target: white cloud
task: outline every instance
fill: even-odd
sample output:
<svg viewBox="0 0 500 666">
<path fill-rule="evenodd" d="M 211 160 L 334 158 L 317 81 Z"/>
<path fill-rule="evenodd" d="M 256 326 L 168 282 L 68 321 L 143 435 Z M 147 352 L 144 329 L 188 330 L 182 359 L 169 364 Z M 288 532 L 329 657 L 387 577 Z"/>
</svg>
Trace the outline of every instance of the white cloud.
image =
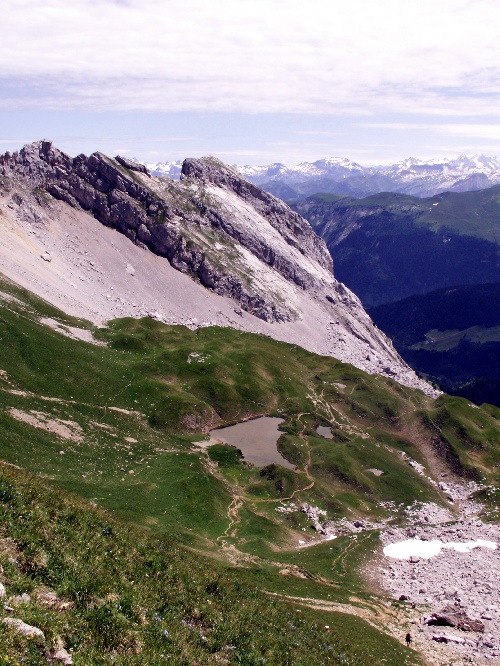
<svg viewBox="0 0 500 666">
<path fill-rule="evenodd" d="M 362 122 L 356 124 L 360 127 L 407 131 L 420 131 L 455 137 L 491 140 L 500 140 L 500 124 L 478 123 L 445 123 L 439 124 L 435 123 L 401 122 Z"/>
<path fill-rule="evenodd" d="M 13 108 L 173 111 L 277 112 L 370 114 L 383 110 L 444 115 L 489 115 L 500 100 L 500 44 L 497 33 L 500 22 L 500 5 L 493 0 L 404 0 L 359 0 L 349 4 L 339 0 L 287 0 L 217 1 L 140 0 L 47 0 L 43 3 L 32 0 L 0 1 L 2 16 L 0 107 Z"/>
</svg>

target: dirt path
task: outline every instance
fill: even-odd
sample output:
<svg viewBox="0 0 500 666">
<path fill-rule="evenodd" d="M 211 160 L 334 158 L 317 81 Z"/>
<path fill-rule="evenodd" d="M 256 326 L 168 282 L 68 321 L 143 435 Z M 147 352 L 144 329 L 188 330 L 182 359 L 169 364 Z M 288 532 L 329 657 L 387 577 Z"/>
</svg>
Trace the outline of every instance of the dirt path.
<svg viewBox="0 0 500 666">
<path fill-rule="evenodd" d="M 234 493 L 232 500 L 227 510 L 227 515 L 229 522 L 229 524 L 225 531 L 223 535 L 218 537 L 217 540 L 219 540 L 225 537 L 236 538 L 237 531 L 235 526 L 241 522 L 241 518 L 239 514 L 239 510 L 243 505 L 243 497 Z"/>
<path fill-rule="evenodd" d="M 357 616 L 365 620 L 377 629 L 386 632 L 386 629 L 388 621 L 393 622 L 397 620 L 397 613 L 390 607 L 383 606 L 382 604 L 368 603 L 364 601 L 351 598 L 352 602 L 358 602 L 359 606 L 352 603 L 343 603 L 314 598 L 302 597 L 270 592 L 265 593 L 291 602 L 297 605 L 317 610 L 329 612 L 338 612 Z"/>
</svg>

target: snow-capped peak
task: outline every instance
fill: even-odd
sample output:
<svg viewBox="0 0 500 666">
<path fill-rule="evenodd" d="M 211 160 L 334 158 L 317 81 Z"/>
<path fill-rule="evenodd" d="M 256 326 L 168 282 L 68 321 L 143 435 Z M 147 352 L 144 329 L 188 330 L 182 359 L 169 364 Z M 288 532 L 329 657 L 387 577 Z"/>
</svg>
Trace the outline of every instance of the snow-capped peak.
<svg viewBox="0 0 500 666">
<path fill-rule="evenodd" d="M 309 162 L 284 163 L 278 162 L 266 165 L 254 166 L 233 166 L 248 180 L 281 197 L 284 185 L 288 196 L 307 196 L 319 191 L 356 196 L 364 196 L 382 191 L 390 191 L 421 196 L 429 196 L 448 190 L 461 191 L 479 189 L 500 183 L 500 158 L 481 155 L 468 156 L 463 154 L 453 159 L 445 158 L 423 159 L 409 157 L 392 164 L 370 167 L 366 167 L 344 157 L 331 157 Z M 180 175 L 182 162 L 143 162 L 152 174 L 177 179 Z"/>
</svg>

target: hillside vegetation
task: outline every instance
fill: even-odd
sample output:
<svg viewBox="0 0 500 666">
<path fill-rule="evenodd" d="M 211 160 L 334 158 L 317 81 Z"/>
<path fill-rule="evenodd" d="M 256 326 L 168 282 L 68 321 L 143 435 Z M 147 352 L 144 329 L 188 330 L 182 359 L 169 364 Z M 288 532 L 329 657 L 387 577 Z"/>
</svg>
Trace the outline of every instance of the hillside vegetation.
<svg viewBox="0 0 500 666">
<path fill-rule="evenodd" d="M 372 309 L 370 315 L 378 326 L 387 333 L 404 359 L 413 367 L 448 392 L 464 396 L 478 404 L 487 402 L 500 406 L 500 302 L 499 297 L 500 283 L 480 285 L 470 285 L 444 289 L 421 296 L 415 296 Z"/>
<path fill-rule="evenodd" d="M 425 199 L 399 194 L 383 193 L 360 199 L 319 194 L 297 203 L 293 207 L 310 222 L 314 229 L 325 240 L 334 259 L 336 276 L 358 295 L 366 307 L 373 307 L 451 286 L 499 282 L 500 278 L 500 256 L 499 252 L 500 232 L 500 185 L 479 192 L 444 193 Z"/>
<path fill-rule="evenodd" d="M 62 492 L 53 490 L 16 469 L 3 465 L 0 469 L 0 562 L 13 616 L 22 616 L 25 623 L 42 631 L 44 635 L 26 638 L 0 623 L 0 640 L 3 664 L 59 663 L 53 656 L 61 649 L 74 656 L 74 663 L 88 666 L 106 663 L 127 664 L 170 664 L 190 666 L 197 664 L 373 664 L 351 649 L 348 658 L 345 652 L 349 647 L 346 640 L 314 624 L 297 611 L 238 582 L 227 572 L 191 554 L 177 545 L 116 523 L 110 516 Z M 400 648 L 402 663 L 416 663 L 414 654 L 405 656 Z M 389 646 L 397 656 L 398 648 L 387 639 Z"/>
<path fill-rule="evenodd" d="M 498 484 L 499 411 L 489 407 L 478 408 L 461 399 L 442 396 L 437 401 L 380 376 L 370 376 L 347 365 L 268 338 L 215 327 L 196 330 L 167 326 L 149 318 L 116 320 L 101 331 L 65 315 L 4 280 L 0 316 L 0 423 L 0 458 L 46 479 L 58 492 L 6 465 L 2 489 L 2 578 L 10 594 L 28 592 L 35 599 L 21 608 L 23 621 L 42 627 L 46 642 L 29 644 L 2 628 L 0 636 L 9 659 L 35 660 L 59 643 L 74 650 L 76 664 L 110 663 L 137 664 L 169 663 L 316 664 L 326 663 L 393 664 L 414 663 L 414 654 L 378 631 L 387 625 L 389 610 L 367 585 L 359 570 L 380 548 L 375 526 L 358 534 L 339 531 L 336 541 L 325 541 L 311 527 L 311 521 L 300 508 L 304 502 L 323 511 L 326 519 L 339 526 L 341 519 L 372 521 L 396 520 L 414 500 L 448 504 L 444 495 L 428 478 L 439 473 Z M 267 414 L 284 418 L 278 449 L 296 468 L 249 466 L 235 448 L 212 445 L 205 436 L 209 428 Z M 75 326 L 107 343 L 98 345 L 65 336 L 40 320 L 48 318 L 70 333 Z M 40 591 L 45 586 L 70 603 L 65 612 L 44 609 Z M 266 602 L 255 587 L 296 605 L 292 615 L 279 603 Z M 325 608 L 331 612 L 328 632 L 295 618 L 322 619 Z M 69 491 L 113 514 L 114 518 L 59 491 Z M 358 618 L 336 613 L 342 607 L 369 619 L 373 627 Z M 317 434 L 318 425 L 330 427 L 332 440 Z M 311 599 L 321 600 L 322 610 L 309 608 Z M 408 462 L 423 464 L 424 476 Z"/>
</svg>

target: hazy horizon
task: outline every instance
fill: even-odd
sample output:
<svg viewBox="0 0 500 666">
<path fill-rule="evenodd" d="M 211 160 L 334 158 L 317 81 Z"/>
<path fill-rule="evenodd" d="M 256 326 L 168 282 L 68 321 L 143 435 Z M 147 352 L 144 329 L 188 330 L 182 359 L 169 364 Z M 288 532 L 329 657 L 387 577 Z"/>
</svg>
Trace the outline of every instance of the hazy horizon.
<svg viewBox="0 0 500 666">
<path fill-rule="evenodd" d="M 394 162 L 411 156 L 428 159 L 470 154 L 500 155 L 500 42 L 497 34 L 500 21 L 500 6 L 492 0 L 409 0 L 403 4 L 392 0 L 361 0 L 348 6 L 339 0 L 315 0 L 306 4 L 293 0 L 208 3 L 198 0 L 182 4 L 175 0 L 73 0 L 20 1 L 13 4 L 0 0 L 3 20 L 0 85 L 0 151 L 13 150 L 36 139 L 51 137 L 59 148 L 73 155 L 99 150 L 154 161 L 213 154 L 230 163 L 257 165 L 275 162 L 301 162 L 341 155 L 363 164 Z"/>
</svg>

